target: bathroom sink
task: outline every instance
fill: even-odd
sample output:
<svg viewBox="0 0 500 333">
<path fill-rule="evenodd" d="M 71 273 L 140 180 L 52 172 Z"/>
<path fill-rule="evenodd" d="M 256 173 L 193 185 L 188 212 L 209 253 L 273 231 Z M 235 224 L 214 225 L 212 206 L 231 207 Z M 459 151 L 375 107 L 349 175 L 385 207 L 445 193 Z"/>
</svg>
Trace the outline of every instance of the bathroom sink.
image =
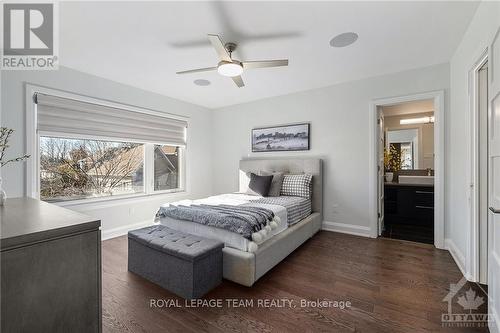
<svg viewBox="0 0 500 333">
<path fill-rule="evenodd" d="M 433 185 L 434 183 L 434 176 L 408 176 L 400 175 L 399 178 L 399 183 L 402 184 L 420 184 Z"/>
</svg>

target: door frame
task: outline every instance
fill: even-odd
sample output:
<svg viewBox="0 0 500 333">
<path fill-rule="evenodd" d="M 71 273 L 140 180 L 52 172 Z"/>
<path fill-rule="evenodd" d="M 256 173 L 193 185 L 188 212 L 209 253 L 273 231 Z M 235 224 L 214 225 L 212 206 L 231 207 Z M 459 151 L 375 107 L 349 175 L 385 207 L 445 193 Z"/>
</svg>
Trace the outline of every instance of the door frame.
<svg viewBox="0 0 500 333">
<path fill-rule="evenodd" d="M 445 249 L 444 240 L 444 167 L 445 150 L 444 144 L 445 132 L 444 127 L 445 95 L 444 90 L 433 91 L 406 95 L 402 96 L 376 99 L 372 100 L 369 106 L 370 160 L 369 166 L 370 180 L 370 235 L 374 238 L 378 237 L 378 218 L 377 187 L 378 183 L 377 170 L 377 116 L 377 107 L 382 106 L 386 106 L 408 102 L 432 99 L 434 104 L 434 171 L 435 175 L 434 196 L 434 244 L 436 248 Z"/>
<path fill-rule="evenodd" d="M 385 211 L 384 202 L 385 204 L 385 187 L 380 185 L 378 182 L 382 179 L 383 182 L 385 179 L 384 158 L 386 139 L 386 134 L 384 129 L 385 123 L 385 119 L 382 108 L 378 107 L 376 113 L 377 121 L 377 236 L 381 236 L 384 227 Z M 381 153 L 380 148 L 381 141 L 382 139 L 383 145 L 382 156 L 379 154 Z M 383 165 L 378 165 L 381 161 Z"/>
<path fill-rule="evenodd" d="M 470 237 L 467 237 L 467 244 L 466 267 L 467 277 L 470 281 L 477 282 L 480 280 L 479 272 L 480 254 L 479 248 L 480 236 L 479 229 L 480 225 L 479 216 L 479 188 L 480 170 L 478 169 L 479 161 L 479 152 L 478 148 L 479 142 L 479 108 L 477 96 L 478 92 L 478 71 L 488 60 L 488 49 L 486 48 L 482 53 L 480 57 L 475 61 L 468 74 L 468 94 L 469 104 L 468 121 L 470 125 L 469 129 L 469 136 L 468 159 L 470 161 L 468 173 L 470 178 L 469 180 L 470 198 Z"/>
</svg>

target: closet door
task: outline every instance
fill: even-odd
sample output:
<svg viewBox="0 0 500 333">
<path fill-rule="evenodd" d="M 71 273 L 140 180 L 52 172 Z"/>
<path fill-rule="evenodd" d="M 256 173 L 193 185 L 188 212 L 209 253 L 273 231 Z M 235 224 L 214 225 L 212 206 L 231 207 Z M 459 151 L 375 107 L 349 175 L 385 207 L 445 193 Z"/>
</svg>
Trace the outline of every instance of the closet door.
<svg viewBox="0 0 500 333">
<path fill-rule="evenodd" d="M 490 212 L 488 224 L 488 232 L 489 236 L 488 247 L 488 290 L 489 298 L 488 309 L 490 317 L 499 316 L 500 312 L 500 27 L 496 33 L 489 47 L 489 63 L 488 67 L 489 87 L 488 99 L 489 103 L 488 120 L 489 124 L 489 151 L 488 155 L 489 173 L 488 181 L 489 191 L 489 206 Z M 490 328 L 492 332 L 498 332 L 498 327 L 494 328 L 495 324 L 490 322 Z M 495 321 L 499 322 L 500 318 L 497 317 Z"/>
</svg>

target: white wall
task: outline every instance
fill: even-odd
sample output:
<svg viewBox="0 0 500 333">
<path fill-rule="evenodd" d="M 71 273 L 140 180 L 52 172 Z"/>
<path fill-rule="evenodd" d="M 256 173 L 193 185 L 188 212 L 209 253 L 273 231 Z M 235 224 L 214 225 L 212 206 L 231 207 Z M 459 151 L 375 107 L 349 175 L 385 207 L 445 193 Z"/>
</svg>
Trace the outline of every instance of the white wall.
<svg viewBox="0 0 500 333">
<path fill-rule="evenodd" d="M 213 123 L 214 133 L 213 141 L 214 153 L 214 192 L 219 193 L 238 190 L 238 161 L 243 157 L 302 156 L 318 156 L 324 159 L 324 211 L 325 221 L 334 222 L 336 229 L 369 235 L 370 221 L 369 212 L 369 104 L 373 99 L 397 96 L 444 89 L 448 95 L 449 83 L 449 68 L 448 63 L 399 73 L 340 84 L 328 87 L 222 108 L 214 111 Z M 251 128 L 299 122 L 311 122 L 311 151 L 296 153 L 252 153 L 250 144 Z"/>
<path fill-rule="evenodd" d="M 471 158 L 469 150 L 470 140 L 470 128 L 468 90 L 468 73 L 475 63 L 484 52 L 499 26 L 500 18 L 500 2 L 481 2 L 462 40 L 450 62 L 450 85 L 451 91 L 449 112 L 446 117 L 447 125 L 447 147 L 446 151 L 447 167 L 445 172 L 446 178 L 446 204 L 445 219 L 446 229 L 445 236 L 451 243 L 452 251 L 464 269 L 466 262 L 470 261 L 467 249 L 470 241 L 470 189 L 469 184 L 471 180 L 469 171 Z"/>
<path fill-rule="evenodd" d="M 171 195 L 160 195 L 151 197 L 146 200 L 113 201 L 100 204 L 73 206 L 68 208 L 81 211 L 102 220 L 103 232 L 104 236 L 124 226 L 152 219 L 161 202 L 182 199 L 186 197 L 202 197 L 212 194 L 212 170 L 211 141 L 206 139 L 211 136 L 211 110 L 108 80 L 67 68 L 62 67 L 57 71 L 3 71 L 1 81 L 1 125 L 15 129 L 8 152 L 8 156 L 21 155 L 25 152 L 25 83 L 29 83 L 67 91 L 79 94 L 181 115 L 189 116 L 187 159 L 187 193 Z M 20 164 L 12 164 L 2 169 L 3 186 L 9 197 L 16 197 L 25 195 L 25 166 Z"/>
</svg>

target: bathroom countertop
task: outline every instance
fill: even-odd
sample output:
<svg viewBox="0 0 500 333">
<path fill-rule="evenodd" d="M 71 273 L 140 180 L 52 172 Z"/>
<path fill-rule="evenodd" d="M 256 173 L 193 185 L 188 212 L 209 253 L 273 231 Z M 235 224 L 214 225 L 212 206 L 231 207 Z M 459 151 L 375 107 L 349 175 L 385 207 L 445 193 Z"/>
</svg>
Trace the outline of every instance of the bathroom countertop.
<svg viewBox="0 0 500 333">
<path fill-rule="evenodd" d="M 413 183 L 411 184 L 405 183 L 389 182 L 385 182 L 384 186 L 395 186 L 418 187 L 434 187 L 434 184 L 421 184 Z"/>
</svg>

